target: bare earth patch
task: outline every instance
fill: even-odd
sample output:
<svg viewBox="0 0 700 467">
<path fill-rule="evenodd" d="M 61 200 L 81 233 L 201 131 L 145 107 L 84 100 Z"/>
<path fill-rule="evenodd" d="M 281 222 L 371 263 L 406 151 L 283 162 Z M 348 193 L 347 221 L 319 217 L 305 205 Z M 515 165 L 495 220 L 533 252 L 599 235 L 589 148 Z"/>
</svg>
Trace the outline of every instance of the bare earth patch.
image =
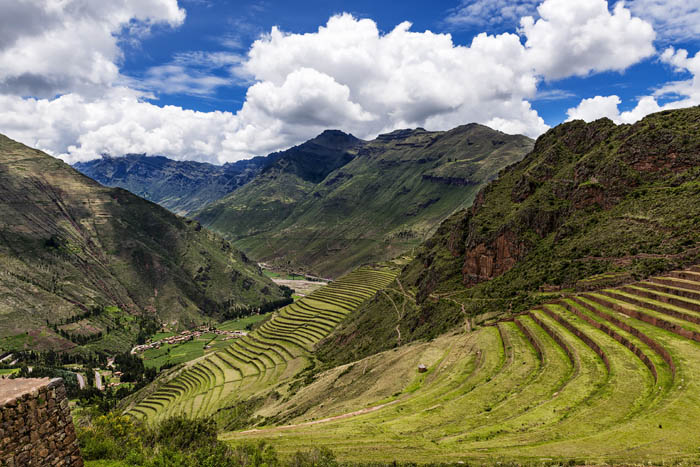
<svg viewBox="0 0 700 467">
<path fill-rule="evenodd" d="M 281 279 L 273 278 L 272 281 L 279 285 L 283 285 L 292 288 L 299 294 L 303 295 L 307 295 L 318 289 L 323 286 L 327 285 L 327 282 L 322 282 L 302 280 L 297 280 Z"/>
</svg>

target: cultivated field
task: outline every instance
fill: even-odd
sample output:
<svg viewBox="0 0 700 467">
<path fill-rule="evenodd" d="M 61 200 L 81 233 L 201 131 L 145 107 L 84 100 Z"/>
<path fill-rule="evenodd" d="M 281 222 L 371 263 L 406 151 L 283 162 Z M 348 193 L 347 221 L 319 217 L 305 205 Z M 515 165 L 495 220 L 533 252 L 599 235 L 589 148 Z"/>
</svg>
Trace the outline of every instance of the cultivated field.
<svg viewBox="0 0 700 467">
<path fill-rule="evenodd" d="M 314 344 L 329 334 L 334 327 L 349 313 L 394 279 L 396 273 L 388 269 L 367 267 L 359 269 L 294 303 L 283 308 L 272 318 L 246 337 L 231 341 L 231 345 L 193 362 L 177 376 L 130 410 L 129 414 L 152 421 L 176 414 L 184 414 L 192 417 L 212 415 L 221 417 L 221 410 L 275 387 L 280 386 L 306 368 L 310 361 L 310 352 Z"/>
<path fill-rule="evenodd" d="M 326 372 L 286 403 L 311 407 L 286 426 L 227 433 L 224 440 L 266 439 L 285 454 L 313 446 L 330 446 L 342 461 L 431 461 L 484 463 L 509 462 L 534 463 L 568 461 L 583 464 L 615 463 L 696 464 L 700 461 L 700 440 L 697 429 L 700 418 L 700 266 L 618 288 L 571 296 L 556 303 L 544 305 L 518 317 L 466 333 L 455 333 L 427 342 L 402 347 Z M 427 373 L 416 372 L 419 362 L 428 365 Z M 362 408 L 366 413 L 352 414 Z"/>
</svg>

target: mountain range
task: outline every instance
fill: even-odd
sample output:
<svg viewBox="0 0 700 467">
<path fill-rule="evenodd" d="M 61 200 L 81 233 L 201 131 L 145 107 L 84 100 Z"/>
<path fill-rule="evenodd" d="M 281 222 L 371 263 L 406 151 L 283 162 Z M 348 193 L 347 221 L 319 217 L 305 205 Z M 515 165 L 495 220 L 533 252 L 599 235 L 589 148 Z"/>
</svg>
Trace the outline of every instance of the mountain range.
<svg viewBox="0 0 700 467">
<path fill-rule="evenodd" d="M 162 156 L 147 156 L 143 154 L 129 154 L 122 157 L 103 156 L 98 159 L 74 164 L 74 168 L 91 178 L 107 186 L 124 188 L 139 196 L 159 204 L 177 214 L 187 215 L 222 197 L 251 180 L 261 171 L 265 158 L 256 158 L 220 165 L 191 161 L 175 161 Z"/>
<path fill-rule="evenodd" d="M 240 171 L 237 180 L 248 181 L 236 186 L 220 183 L 215 186 L 231 189 L 229 193 L 191 213 L 201 223 L 224 236 L 256 260 L 265 261 L 282 268 L 290 268 L 325 276 L 336 277 L 362 264 L 388 259 L 416 247 L 433 232 L 437 225 L 454 211 L 469 205 L 480 188 L 495 177 L 501 169 L 519 160 L 532 149 L 533 141 L 524 136 L 507 135 L 478 124 L 470 124 L 445 132 L 427 131 L 423 129 L 398 130 L 367 142 L 336 130 L 329 130 L 298 146 L 247 163 L 241 162 L 230 165 Z M 129 188 L 165 206 L 173 199 L 188 199 L 193 195 L 170 175 L 187 173 L 192 186 L 202 191 L 216 170 L 217 166 L 200 166 L 201 172 L 188 171 L 186 163 L 170 161 L 156 163 L 170 167 L 168 171 L 151 169 L 156 165 L 146 156 L 129 156 L 125 161 L 103 159 L 77 165 L 78 169 L 107 185 Z M 201 196 L 190 208 L 205 199 Z M 161 194 L 167 186 L 168 198 Z M 116 165 L 130 170 L 115 170 Z"/>
</svg>

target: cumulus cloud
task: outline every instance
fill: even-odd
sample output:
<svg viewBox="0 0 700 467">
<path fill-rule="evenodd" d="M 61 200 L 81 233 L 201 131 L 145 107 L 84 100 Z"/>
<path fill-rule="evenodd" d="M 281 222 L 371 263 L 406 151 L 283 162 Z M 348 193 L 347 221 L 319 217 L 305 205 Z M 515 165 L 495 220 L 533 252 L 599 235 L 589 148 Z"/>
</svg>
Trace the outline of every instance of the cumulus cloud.
<svg viewBox="0 0 700 467">
<path fill-rule="evenodd" d="M 626 8 L 623 2 L 618 2 L 611 13 L 605 0 L 547 0 L 537 8 L 541 19 L 536 20 L 532 17 L 524 17 L 521 21 L 521 29 L 527 40 L 528 57 L 535 69 L 548 79 L 557 79 L 573 75 L 584 76 L 591 73 L 611 70 L 620 71 L 656 53 L 653 44 L 655 37 L 654 29 L 648 22 L 632 16 L 630 10 Z"/>
<path fill-rule="evenodd" d="M 651 23 L 662 41 L 667 42 L 696 39 L 700 37 L 700 6 L 694 2 L 686 0 L 627 0 L 624 4 L 634 15 Z M 446 23 L 456 27 L 464 26 L 469 27 L 477 26 L 508 27 L 518 25 L 522 17 L 529 16 L 536 16 L 540 0 L 462 0 L 460 6 L 451 10 L 445 19 Z"/>
<path fill-rule="evenodd" d="M 152 25 L 161 24 L 177 27 L 185 20 L 185 12 L 177 6 L 177 0 L 111 0 L 107 2 L 87 2 L 79 0 L 14 0 L 2 3 L 0 10 L 0 93 L 7 94 L 49 97 L 70 92 L 79 92 L 83 94 L 96 94 L 119 79 L 118 64 L 122 57 L 118 41 L 119 34 L 144 34 Z"/>
<path fill-rule="evenodd" d="M 617 123 L 633 123 L 652 113 L 664 110 L 700 105 L 700 52 L 691 58 L 685 49 L 676 50 L 670 46 L 660 56 L 661 61 L 670 65 L 678 72 L 692 75 L 691 79 L 677 81 L 666 84 L 658 89 L 652 94 L 639 98 L 633 108 L 627 111 L 620 111 L 621 99 L 615 95 L 583 99 L 578 106 L 568 109 L 569 120 L 578 119 L 589 121 L 604 117 L 610 118 Z"/>
<path fill-rule="evenodd" d="M 175 0 L 120 0 L 108 3 L 103 9 L 71 15 L 69 7 L 79 0 L 23 1 L 52 25 L 45 33 L 28 24 L 25 33 L 0 35 L 0 117 L 0 131 L 28 144 L 42 148 L 71 162 L 93 158 L 104 152 L 114 155 L 135 152 L 167 155 L 174 158 L 225 162 L 278 150 L 310 138 L 326 128 L 339 128 L 365 138 L 398 128 L 421 126 L 431 129 L 444 129 L 476 121 L 506 132 L 537 136 L 548 128 L 531 105 L 541 80 L 623 69 L 653 52 L 653 31 L 650 25 L 634 17 L 621 3 L 611 13 L 605 0 L 546 0 L 538 7 L 539 19 L 524 18 L 519 33 L 479 34 L 468 44 L 455 44 L 451 35 L 412 31 L 408 21 L 383 34 L 374 21 L 345 14 L 334 16 L 314 33 L 290 34 L 275 28 L 254 42 L 244 57 L 230 51 L 217 53 L 192 52 L 175 56 L 171 62 L 152 68 L 142 76 L 127 78 L 119 74 L 119 35 L 136 35 L 155 24 L 179 25 L 185 17 Z M 175 106 L 155 106 L 151 92 L 208 95 L 236 80 L 250 83 L 244 104 L 238 112 L 193 112 Z M 35 63 L 44 52 L 40 45 L 48 47 L 55 70 L 48 71 Z M 19 53 L 35 54 L 16 63 L 14 68 L 2 68 L 3 61 Z"/>
</svg>

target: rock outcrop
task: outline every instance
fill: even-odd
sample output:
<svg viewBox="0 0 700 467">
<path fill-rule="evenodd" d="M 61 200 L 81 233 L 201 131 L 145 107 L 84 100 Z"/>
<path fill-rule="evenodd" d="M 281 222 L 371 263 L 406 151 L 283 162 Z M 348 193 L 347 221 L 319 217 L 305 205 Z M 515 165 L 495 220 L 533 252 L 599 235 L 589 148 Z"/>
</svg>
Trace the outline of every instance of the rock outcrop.
<svg viewBox="0 0 700 467">
<path fill-rule="evenodd" d="M 83 462 L 78 445 L 64 384 L 61 378 L 52 379 L 43 378 L 39 379 L 10 379 L 0 380 L 0 462 L 4 466 L 12 467 L 27 466 L 60 466 L 83 467 Z"/>
</svg>

